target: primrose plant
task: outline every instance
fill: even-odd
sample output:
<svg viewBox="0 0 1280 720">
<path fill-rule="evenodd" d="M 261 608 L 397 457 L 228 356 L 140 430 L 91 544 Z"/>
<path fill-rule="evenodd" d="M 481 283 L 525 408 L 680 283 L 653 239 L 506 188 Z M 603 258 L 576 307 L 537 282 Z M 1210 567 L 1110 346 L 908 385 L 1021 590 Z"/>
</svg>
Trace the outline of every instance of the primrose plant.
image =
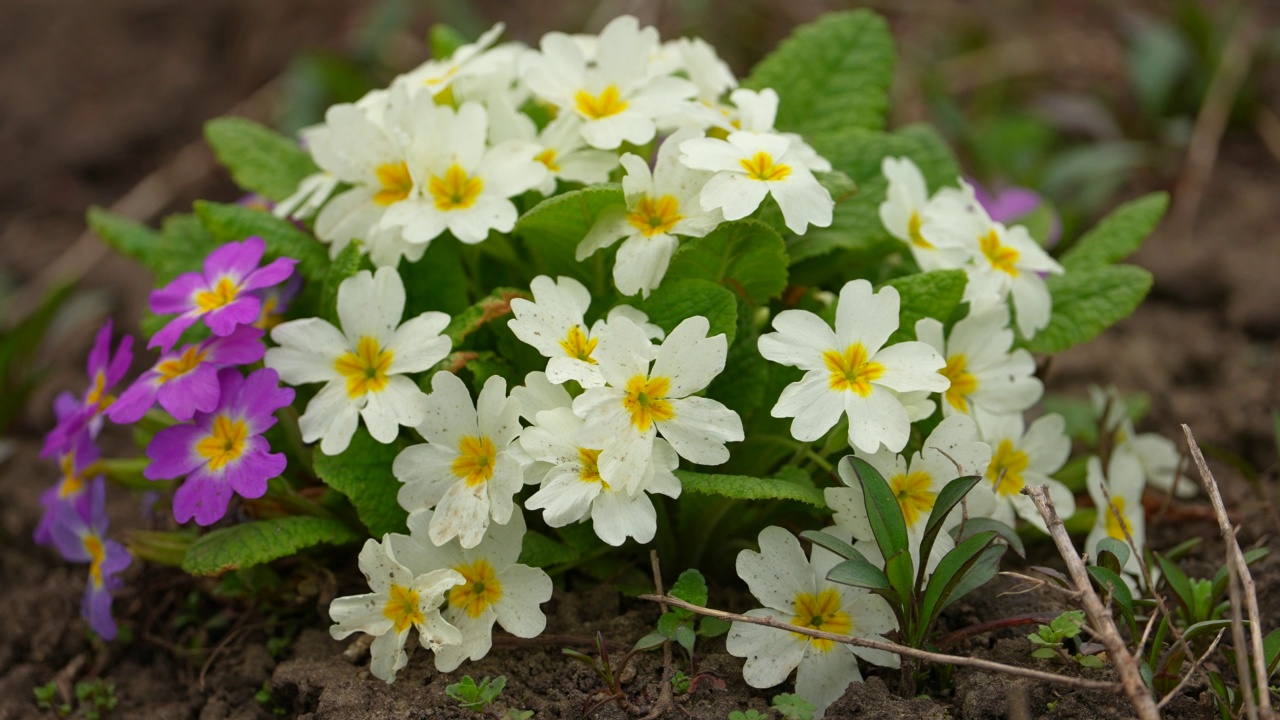
<svg viewBox="0 0 1280 720">
<path fill-rule="evenodd" d="M 635 585 L 637 547 L 740 549 L 735 568 L 762 605 L 751 613 L 836 634 L 926 646 L 944 609 L 992 577 L 1019 521 L 1042 527 L 1021 488 L 1048 483 L 1060 515 L 1074 511 L 1074 494 L 1052 478 L 1070 454 L 1062 417 L 1037 411 L 1043 391 L 1034 360 L 1088 340 L 1132 311 L 1151 285 L 1148 273 L 1118 262 L 1138 247 L 1167 205 L 1162 194 L 1128 203 L 1083 237 L 1062 239 L 1051 254 L 1027 228 L 994 220 L 938 135 L 924 125 L 885 131 L 894 49 L 884 20 L 861 11 L 833 14 L 801 29 L 741 80 L 698 38 L 666 40 L 628 15 L 611 20 L 598 35 L 546 34 L 536 47 L 501 42 L 501 24 L 469 44 L 447 29 L 434 33 L 435 57 L 354 102 L 335 105 L 297 140 L 241 118 L 215 119 L 205 129 L 215 154 L 250 197 L 240 204 L 201 202 L 154 230 L 95 208 L 88 222 L 106 241 L 152 269 L 158 281 L 141 328 L 156 355 L 138 378 L 126 380 L 134 345 L 106 323 L 90 351 L 86 389 L 60 396 L 44 452 L 60 470 L 35 537 L 89 568 L 84 615 L 104 639 L 117 629 L 110 594 L 145 562 L 175 564 L 195 576 L 235 572 L 301 553 L 337 569 L 357 565 L 367 581 L 329 604 L 333 636 L 372 635 L 370 672 L 389 683 L 406 664 L 412 634 L 444 672 L 488 655 L 495 625 L 520 638 L 541 634 L 554 581 L 569 571 Z M 795 692 L 816 718 L 870 667 L 899 667 L 897 655 L 742 623 L 727 632 L 751 686 L 774 687 L 796 670 Z M 1099 532 L 1142 544 L 1140 443 L 1088 485 L 1111 489 Z M 693 643 L 726 629 L 682 610 L 666 613 L 645 648 L 670 640 L 685 651 L 690 689 L 699 677 Z M 107 539 L 106 482 L 146 498 L 153 528 Z M 107 458 L 97 440 L 106 420 L 131 427 L 139 450 Z M 679 597 L 705 604 L 707 588 L 695 570 L 672 586 Z M 602 641 L 597 666 L 612 698 L 621 694 Z M 787 527 L 814 530 L 810 554 Z"/>
</svg>

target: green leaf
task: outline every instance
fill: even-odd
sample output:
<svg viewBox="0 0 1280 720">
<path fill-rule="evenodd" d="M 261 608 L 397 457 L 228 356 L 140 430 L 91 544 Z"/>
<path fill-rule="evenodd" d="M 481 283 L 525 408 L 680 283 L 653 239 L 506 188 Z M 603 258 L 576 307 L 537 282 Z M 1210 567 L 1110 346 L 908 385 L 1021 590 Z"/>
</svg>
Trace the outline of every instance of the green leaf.
<svg viewBox="0 0 1280 720">
<path fill-rule="evenodd" d="M 1118 574 L 1105 567 L 1094 565 L 1090 565 L 1086 569 L 1090 576 L 1104 592 L 1109 593 L 1116 605 L 1131 627 L 1135 624 L 1134 615 L 1134 599 L 1128 586 Z"/>
<path fill-rule="evenodd" d="M 319 315 L 335 326 L 339 325 L 339 319 L 337 313 L 337 295 L 338 289 L 343 281 L 353 276 L 361 269 L 362 255 L 359 243 L 353 242 L 347 245 L 339 255 L 329 266 L 324 273 L 320 288 L 319 303 Z"/>
<path fill-rule="evenodd" d="M 776 500 L 781 499 L 798 501 L 822 509 L 826 508 L 822 491 L 817 489 L 778 479 L 730 475 L 706 474 L 683 470 L 678 470 L 674 472 L 681 481 L 683 488 L 687 492 L 709 495 L 717 495 L 735 499 L 756 500 L 763 499 Z"/>
<path fill-rule="evenodd" d="M 925 589 L 921 607 L 922 619 L 921 627 L 928 628 L 943 608 L 952 601 L 951 596 L 964 578 L 977 564 L 987 550 L 992 548 L 999 535 L 994 532 L 988 531 L 983 533 L 979 533 L 959 543 L 942 558 L 929 580 Z M 1004 546 L 998 546 L 1001 551 Z"/>
<path fill-rule="evenodd" d="M 954 539 L 959 542 L 980 532 L 993 531 L 997 533 L 1015 553 L 1022 557 L 1026 557 L 1025 545 L 1015 529 L 1005 523 L 989 518 L 970 518 L 955 528 Z"/>
<path fill-rule="evenodd" d="M 708 598 L 708 593 L 706 581 L 702 574 L 697 569 L 688 569 L 681 573 L 677 580 L 670 589 L 669 595 L 699 606 L 706 606 Z"/>
<path fill-rule="evenodd" d="M 812 139 L 813 147 L 856 184 L 857 192 L 834 207 L 832 225 L 827 228 L 810 227 L 804 236 L 792 239 L 787 247 L 792 264 L 837 250 L 851 251 L 864 256 L 876 256 L 896 249 L 907 254 L 907 246 L 883 229 L 879 216 L 879 206 L 886 198 L 887 182 L 880 169 L 885 157 L 908 157 L 919 167 L 932 193 L 944 185 L 954 185 L 960 172 L 953 155 L 943 139 L 928 125 L 913 125 L 892 133 L 886 133 L 856 128 L 844 128 L 816 135 Z"/>
<path fill-rule="evenodd" d="M 229 170 L 234 181 L 242 189 L 256 193 L 274 201 L 280 201 L 293 194 L 303 179 L 319 170 L 308 153 L 292 140 L 263 125 L 242 117 L 223 117 L 206 122 L 203 132 L 220 163 Z"/>
<path fill-rule="evenodd" d="M 692 654 L 696 639 L 696 634 L 693 628 L 687 624 L 682 624 L 675 630 L 675 639 L 678 644 L 685 649 L 688 653 Z"/>
<path fill-rule="evenodd" d="M 889 103 L 888 91 L 893 78 L 894 44 L 887 25 L 881 17 L 867 10 L 832 13 L 797 29 L 757 66 L 742 84 L 752 89 L 774 88 L 780 97 L 776 126 L 780 129 L 806 134 L 849 127 L 876 129 L 883 127 Z"/>
<path fill-rule="evenodd" d="M 937 494 L 921 538 L 919 556 L 922 560 L 921 566 L 918 570 L 916 582 L 917 590 L 923 586 L 927 565 L 926 559 L 930 558 L 938 533 L 942 531 L 943 524 L 947 517 L 975 485 L 983 480 L 983 476 L 975 475 L 958 478 L 947 483 Z"/>
<path fill-rule="evenodd" d="M 438 311 L 453 315 L 459 314 L 471 305 L 467 287 L 467 276 L 460 253 L 461 243 L 447 233 L 429 244 L 422 258 L 416 263 L 401 262 L 399 271 L 404 279 L 406 291 L 406 308 L 405 317 L 415 317 L 425 311 Z"/>
<path fill-rule="evenodd" d="M 1031 655 L 1036 658 L 1043 659 L 1049 659 L 1054 657 L 1058 654 L 1053 648 L 1042 648 L 1032 652 Z"/>
<path fill-rule="evenodd" d="M 837 564 L 828 572 L 826 579 L 832 582 L 864 588 L 881 593 L 893 593 L 893 588 L 886 573 L 855 550 L 855 555 Z"/>
<path fill-rule="evenodd" d="M 577 550 L 550 538 L 536 531 L 529 530 L 525 534 L 518 562 L 531 567 L 542 568 L 570 563 L 578 559 L 581 555 Z"/>
<path fill-rule="evenodd" d="M 964 270 L 939 270 L 929 272 L 912 274 L 890 280 L 884 285 L 894 287 L 900 294 L 899 328 L 890 337 L 886 344 L 891 344 L 916 339 L 915 325 L 919 320 L 928 317 L 936 319 L 944 324 L 961 302 L 967 281 Z"/>
<path fill-rule="evenodd" d="M 925 630 L 929 631 L 941 612 L 953 603 L 989 582 L 998 573 L 1000 560 L 1007 548 L 1004 544 L 989 542 L 974 555 L 966 557 L 963 553 L 956 553 L 966 543 L 980 544 L 979 540 L 990 536 L 984 533 L 965 540 L 943 558 L 931 579 L 923 604 L 923 616 L 929 619 L 923 626 Z M 957 559 L 965 559 L 953 577 L 949 578 L 934 597 L 930 598 L 929 591 L 933 589 L 933 583 L 951 554 L 957 554 Z"/>
<path fill-rule="evenodd" d="M 1274 675 L 1279 664 L 1280 666 L 1280 628 L 1277 628 L 1266 635 L 1263 639 L 1263 653 L 1268 676 Z"/>
<path fill-rule="evenodd" d="M 663 280 L 663 284 L 691 278 L 707 280 L 722 284 L 754 305 L 760 305 L 779 295 L 786 286 L 788 261 L 785 244 L 779 234 L 772 227 L 756 220 L 746 219 L 723 224 L 705 237 L 686 240 L 672 258 Z"/>
<path fill-rule="evenodd" d="M 730 630 L 732 625 L 730 622 L 714 617 L 703 617 L 699 625 L 698 634 L 707 638 L 712 638 L 720 636 L 726 633 Z"/>
<path fill-rule="evenodd" d="M 1048 325 L 1031 340 L 1024 345 L 1033 352 L 1053 354 L 1089 340 L 1131 313 L 1145 297 L 1152 284 L 1152 275 L 1145 270 L 1132 265 L 1117 265 L 1070 271 L 1063 275 L 1051 276 L 1047 281 L 1053 303 L 1052 314 Z"/>
<path fill-rule="evenodd" d="M 429 42 L 433 58 L 440 60 L 449 58 L 457 49 L 471 42 L 466 36 L 451 26 L 443 23 L 437 23 L 432 25 L 429 31 Z"/>
<path fill-rule="evenodd" d="M 544 200 L 524 214 L 516 223 L 515 233 L 524 239 L 533 257 L 536 271 L 550 276 L 571 276 L 585 283 L 588 288 L 597 287 L 596 268 L 589 262 L 578 262 L 575 258 L 576 247 L 605 212 L 624 212 L 626 205 L 620 183 L 594 186 L 569 192 Z"/>
<path fill-rule="evenodd" d="M 752 322 L 751 313 L 746 310 L 745 303 L 740 303 L 737 332 L 734 341 L 729 347 L 724 370 L 711 382 L 706 391 L 707 397 L 717 400 L 736 413 L 748 424 L 751 417 L 769 398 L 767 392 L 770 373 L 770 363 L 763 358 L 758 349 L 759 331 Z"/>
<path fill-rule="evenodd" d="M 1190 580 L 1177 564 L 1169 560 L 1160 553 L 1152 553 L 1160 567 L 1163 579 L 1186 614 L 1186 618 L 1192 618 L 1194 609 L 1194 593 Z"/>
<path fill-rule="evenodd" d="M 1164 192 L 1156 192 L 1122 205 L 1104 218 L 1077 242 L 1062 256 L 1061 261 L 1067 272 L 1110 265 L 1124 259 L 1139 249 L 1144 241 L 1151 233 L 1164 215 L 1169 203 L 1169 195 Z"/>
<path fill-rule="evenodd" d="M 1105 666 L 1104 661 L 1095 655 L 1083 654 L 1078 654 L 1075 658 L 1078 663 L 1083 667 L 1093 669 L 1099 669 Z"/>
<path fill-rule="evenodd" d="M 346 495 L 355 507 L 360 518 L 373 537 L 380 537 L 386 533 L 406 531 L 407 512 L 398 504 L 397 494 L 401 484 L 392 473 L 392 464 L 399 451 L 395 444 L 384 445 L 372 438 L 364 427 L 359 427 L 353 437 L 348 448 L 338 455 L 327 455 L 319 451 L 314 454 L 313 460 L 315 473 L 329 486 Z"/>
<path fill-rule="evenodd" d="M 675 640 L 677 630 L 682 624 L 684 620 L 690 613 L 679 609 L 675 609 L 660 616 L 657 625 L 657 633 L 671 640 Z M 683 611 L 684 615 L 679 614 Z"/>
<path fill-rule="evenodd" d="M 519 298 L 532 299 L 528 292 L 510 288 L 496 288 L 489 295 L 460 313 L 454 315 L 443 333 L 451 339 L 453 348 L 459 348 L 466 337 L 483 327 L 486 323 L 503 318 L 511 314 L 510 304 L 512 299 Z"/>
<path fill-rule="evenodd" d="M 637 651 L 645 651 L 653 649 L 660 646 L 669 639 L 666 635 L 659 633 L 650 633 L 636 642 L 633 649 Z"/>
<path fill-rule="evenodd" d="M 855 456 L 851 456 L 847 458 L 863 490 L 864 501 L 872 531 L 883 557 L 887 560 L 905 551 L 909 552 L 909 541 L 901 509 L 891 488 L 874 466 Z"/>
<path fill-rule="evenodd" d="M 202 230 L 193 232 L 190 226 L 201 227 L 193 216 L 175 215 L 166 220 L 163 232 L 157 232 L 146 226 L 96 206 L 89 209 L 87 219 L 88 226 L 115 250 L 140 262 L 154 274 L 158 283 L 166 283 L 184 272 L 197 271 L 202 268 L 204 257 L 218 244 Z"/>
<path fill-rule="evenodd" d="M 807 530 L 800 533 L 801 538 L 832 552 L 838 556 L 846 559 L 862 556 L 861 552 L 848 542 L 822 531 Z"/>
<path fill-rule="evenodd" d="M 1096 565 L 1108 568 L 1114 573 L 1120 573 L 1127 562 L 1130 555 L 1130 549 L 1126 542 L 1117 540 L 1108 536 L 1101 539 L 1097 545 L 1096 554 Z"/>
<path fill-rule="evenodd" d="M 325 245 L 307 233 L 297 228 L 293 223 L 258 209 L 238 205 L 196 201 L 194 208 L 203 225 L 220 243 L 239 241 L 251 236 L 261 237 L 266 244 L 268 257 L 289 257 L 298 261 L 298 270 L 308 280 L 323 281 L 329 262 Z"/>
<path fill-rule="evenodd" d="M 724 334 L 728 344 L 732 345 L 737 329 L 737 302 L 733 293 L 717 283 L 701 279 L 685 279 L 670 283 L 663 282 L 648 298 L 636 306 L 647 313 L 650 321 L 669 333 L 684 320 L 695 315 L 706 317 L 710 325 L 708 336 Z"/>
<path fill-rule="evenodd" d="M 337 545 L 359 542 L 362 536 L 337 519 L 306 516 L 290 516 L 267 520 L 248 522 L 215 530 L 198 538 L 188 550 L 182 562 L 182 570 L 193 575 L 216 575 L 229 570 L 249 567 L 292 555 L 303 549 L 322 543 Z"/>
</svg>

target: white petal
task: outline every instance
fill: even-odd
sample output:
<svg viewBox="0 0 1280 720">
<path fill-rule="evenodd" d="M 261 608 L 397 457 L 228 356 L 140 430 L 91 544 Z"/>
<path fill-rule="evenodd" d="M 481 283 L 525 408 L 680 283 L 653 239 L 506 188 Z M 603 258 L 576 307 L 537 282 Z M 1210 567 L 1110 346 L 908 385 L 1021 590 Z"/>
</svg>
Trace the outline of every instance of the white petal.
<svg viewBox="0 0 1280 720">
<path fill-rule="evenodd" d="M 708 337 L 709 323 L 705 317 L 693 316 L 682 321 L 670 334 L 657 351 L 650 377 L 668 377 L 670 381 L 669 397 L 684 397 L 705 388 L 724 368 L 727 352 L 727 340 L 723 334 Z"/>
<path fill-rule="evenodd" d="M 798 667 L 796 679 L 796 694 L 816 706 L 813 715 L 814 720 L 821 720 L 829 706 L 842 696 L 849 685 L 862 680 L 855 656 L 848 647 L 841 644 L 832 645 L 824 652 L 811 643 Z"/>
<path fill-rule="evenodd" d="M 387 372 L 391 374 L 422 372 L 444 359 L 451 349 L 451 339 L 440 334 L 450 322 L 449 316 L 439 312 L 427 312 L 405 322 L 395 332 L 386 348 L 393 353 L 392 362 Z"/>
<path fill-rule="evenodd" d="M 671 419 L 657 424 L 660 432 L 681 457 L 699 464 L 714 465 L 723 463 L 729 459 L 729 453 L 723 443 L 741 441 L 744 437 L 742 422 L 736 413 L 714 400 L 697 396 L 669 401 L 675 414 Z"/>
<path fill-rule="evenodd" d="M 538 606 L 551 598 L 553 586 L 551 579 L 544 571 L 523 565 L 511 565 L 499 573 L 503 588 L 503 597 L 495 606 L 498 621 L 505 630 L 518 637 L 527 638 L 536 637 L 545 629 L 546 617 Z"/>
<path fill-rule="evenodd" d="M 811 442 L 819 439 L 835 426 L 844 410 L 844 401 L 841 393 L 831 389 L 827 371 L 815 370 L 808 373 L 799 381 L 788 385 L 771 411 L 771 416 L 780 418 L 791 417 L 795 418 L 791 426 L 791 433 L 793 437 L 804 442 Z"/>
<path fill-rule="evenodd" d="M 809 643 L 807 639 L 779 629 L 745 623 L 734 623 L 726 638 L 726 650 L 732 655 L 746 658 L 743 669 L 743 677 L 749 686 L 759 688 L 768 688 L 782 683 L 801 662 Z M 776 611 L 768 609 L 756 609 L 745 614 L 754 617 L 770 617 L 783 622 L 789 622 L 791 618 Z"/>
</svg>

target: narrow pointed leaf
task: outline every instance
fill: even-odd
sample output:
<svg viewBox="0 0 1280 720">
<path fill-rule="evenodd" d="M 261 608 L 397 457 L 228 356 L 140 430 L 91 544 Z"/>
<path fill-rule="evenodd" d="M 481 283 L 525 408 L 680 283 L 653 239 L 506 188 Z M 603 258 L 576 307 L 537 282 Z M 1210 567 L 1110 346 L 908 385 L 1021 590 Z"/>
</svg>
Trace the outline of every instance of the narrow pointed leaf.
<svg viewBox="0 0 1280 720">
<path fill-rule="evenodd" d="M 828 550 L 843 558 L 847 559 L 862 555 L 853 545 L 825 532 L 809 530 L 800 533 L 800 537 Z"/>
<path fill-rule="evenodd" d="M 983 571 L 986 567 L 980 567 L 980 563 L 989 558 L 988 551 L 995 550 L 997 558 L 1004 550 L 1004 546 L 994 546 L 999 535 L 993 531 L 987 531 L 966 539 L 945 555 L 931 576 L 925 591 L 921 607 L 922 626 L 927 631 L 943 608 L 962 595 L 955 594 L 962 589 L 962 584 L 966 579 L 970 582 L 965 584 L 965 592 L 972 591 L 995 575 L 993 570 L 988 576 Z"/>
<path fill-rule="evenodd" d="M 825 577 L 832 582 L 884 592 L 892 592 L 893 589 L 885 572 L 876 566 L 855 550 L 855 556 L 834 566 Z"/>
<path fill-rule="evenodd" d="M 1130 548 L 1126 543 L 1110 537 L 1106 537 L 1099 541 L 1096 553 L 1096 565 L 1104 567 L 1115 573 L 1120 573 L 1127 562 L 1130 555 Z"/>
<path fill-rule="evenodd" d="M 981 532 L 990 531 L 996 532 L 1018 556 L 1026 558 L 1026 550 L 1022 540 L 1014 528 L 1002 522 L 989 518 L 970 518 L 957 528 L 953 538 L 958 543 Z"/>
<path fill-rule="evenodd" d="M 917 576 L 917 589 L 923 584 L 927 563 L 925 559 L 929 558 L 938 534 L 942 529 L 945 519 L 974 486 L 983 479 L 982 476 L 975 475 L 958 478 L 947 483 L 936 496 L 933 507 L 927 521 L 921 540 L 919 556 L 922 560 Z"/>
</svg>

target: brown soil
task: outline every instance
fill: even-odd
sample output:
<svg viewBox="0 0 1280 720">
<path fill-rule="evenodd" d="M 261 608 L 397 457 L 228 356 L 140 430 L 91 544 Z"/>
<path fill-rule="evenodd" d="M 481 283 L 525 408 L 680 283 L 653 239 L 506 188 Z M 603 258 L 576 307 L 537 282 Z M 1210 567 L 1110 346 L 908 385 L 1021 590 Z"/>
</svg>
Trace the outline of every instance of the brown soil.
<svg viewBox="0 0 1280 720">
<path fill-rule="evenodd" d="M 28 407 L 14 439 L 14 454 L 0 468 L 0 720 L 48 717 L 35 707 L 31 688 L 57 679 L 67 690 L 77 680 L 101 677 L 115 683 L 119 705 L 109 718 L 236 720 L 281 716 L 313 719 L 471 717 L 443 696 L 443 688 L 462 674 L 439 675 L 421 650 L 391 688 L 368 675 L 367 658 L 349 659 L 324 630 L 325 590 L 302 593 L 278 623 L 249 609 L 223 609 L 175 575 L 134 567 L 115 608 L 134 631 L 132 641 L 105 646 L 93 639 L 77 614 L 84 573 L 30 543 L 41 491 L 53 470 L 37 459 L 39 435 L 49 424 L 52 392 L 77 384 L 91 328 L 106 310 L 130 327 L 141 314 L 149 279 L 135 264 L 109 256 L 94 266 L 82 284 L 99 295 L 48 358 L 53 376 Z M 0 157 L 0 275 L 20 287 L 74 245 L 88 204 L 110 204 L 198 137 L 201 122 L 230 108 L 278 74 L 300 47 L 341 44 L 368 3 L 226 0 L 171 4 L 156 0 L 64 0 L 55 10 L 41 0 L 11 0 L 0 5 Z M 1153 399 L 1146 428 L 1178 438 L 1177 423 L 1189 422 L 1203 443 L 1233 453 L 1264 473 L 1257 487 L 1228 463 L 1212 464 L 1232 507 L 1240 509 L 1248 543 L 1276 536 L 1276 453 L 1268 415 L 1280 406 L 1280 305 L 1273 281 L 1280 273 L 1279 163 L 1251 133 L 1226 141 L 1189 240 L 1177 228 L 1163 227 L 1136 259 L 1157 277 L 1152 297 L 1135 315 L 1099 339 L 1056 358 L 1047 378 L 1052 391 L 1082 395 L 1090 382 L 1106 381 Z M 652 628 L 658 610 L 604 587 L 557 594 L 546 607 L 550 642 L 503 640 L 487 659 L 462 669 L 474 677 L 505 675 L 508 682 L 498 709 L 519 706 L 543 718 L 578 717 L 601 683 L 588 669 L 561 656 L 559 646 L 587 640 L 597 631 L 624 647 Z M 1127 718 L 1124 700 L 960 669 L 947 697 L 902 699 L 892 693 L 897 677 L 874 674 L 831 708 L 827 717 L 892 718 Z M 1063 85 L 1078 88 L 1115 80 L 1115 26 L 1069 1 L 1041 15 L 986 9 L 995 40 L 1053 28 L 1062 17 L 1101 32 L 1090 35 L 1103 50 L 1063 55 Z M 717 23 L 716 42 L 725 43 L 729 28 L 750 34 L 725 53 L 740 71 L 797 23 L 825 9 L 817 3 L 731 3 L 734 21 Z M 752 690 L 741 680 L 741 661 L 724 653 L 723 640 L 703 641 L 701 667 L 725 680 L 725 690 L 702 688 L 683 707 L 694 718 L 723 718 L 734 709 L 766 709 L 772 696 L 788 689 Z M 950 627 L 1054 606 L 1055 597 L 992 592 L 956 607 L 947 617 Z M 959 10 L 930 8 L 892 17 L 907 69 Z M 1207 539 L 1189 569 L 1206 576 L 1217 568 L 1220 549 L 1212 523 L 1186 519 L 1155 526 L 1156 537 L 1171 543 L 1195 534 Z M 1024 631 L 1013 629 L 964 641 L 955 651 L 1030 665 Z M 659 694 L 661 654 L 639 655 L 624 685 L 631 700 L 646 706 Z M 588 10 L 567 2 L 558 14 L 506 16 L 516 36 L 526 39 L 586 16 Z M 1280 560 L 1277 553 L 1256 568 L 1267 628 L 1280 621 Z M 208 636 L 204 652 L 184 650 L 193 635 L 177 622 L 188 602 L 228 623 Z M 176 193 L 165 209 L 179 210 L 194 197 L 234 198 L 234 189 L 217 173 L 198 177 Z M 1195 685 L 1165 712 L 1170 719 L 1206 717 Z M 906 91 L 898 111 L 903 120 L 917 119 L 920 103 Z M 691 16 L 663 12 L 654 15 L 675 29 Z M 138 510 L 123 503 L 113 509 L 118 523 Z M 726 605 L 744 611 L 749 599 L 738 593 Z M 611 704 L 594 717 L 628 717 Z M 297 633 L 293 643 L 268 642 Z"/>
</svg>

